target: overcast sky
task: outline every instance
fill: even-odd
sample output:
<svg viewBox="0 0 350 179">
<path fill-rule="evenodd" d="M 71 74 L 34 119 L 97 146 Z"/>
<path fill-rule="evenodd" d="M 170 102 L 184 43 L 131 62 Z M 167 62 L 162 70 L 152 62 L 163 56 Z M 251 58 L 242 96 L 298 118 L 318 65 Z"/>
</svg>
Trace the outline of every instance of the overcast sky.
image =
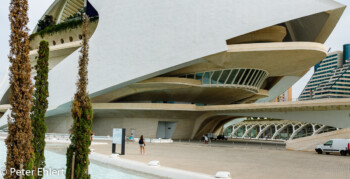
<svg viewBox="0 0 350 179">
<path fill-rule="evenodd" d="M 0 80 L 2 80 L 7 72 L 9 61 L 7 57 L 9 53 L 9 43 L 10 25 L 8 17 L 9 11 L 9 6 L 10 0 L 0 0 L 2 1 L 2 5 L 0 7 Z M 30 31 L 34 29 L 38 21 L 52 3 L 55 0 L 29 0 L 29 21 L 30 19 L 28 26 L 30 30 Z"/>
<path fill-rule="evenodd" d="M 9 53 L 9 47 L 8 42 L 10 31 L 10 27 L 8 17 L 9 10 L 6 4 L 10 4 L 10 0 L 2 0 L 2 6 L 0 6 L 0 81 L 7 72 L 9 62 L 7 56 Z M 325 44 L 327 48 L 331 48 L 331 51 L 342 50 L 342 45 L 346 43 L 350 43 L 350 0 L 335 0 L 348 6 L 336 27 L 328 39 Z M 54 0 L 29 0 L 29 17 L 30 21 L 28 27 L 29 25 L 30 30 L 33 30 L 38 21 Z M 312 75 L 314 70 L 311 67 L 310 71 L 293 86 L 293 98 L 297 98 Z"/>
</svg>

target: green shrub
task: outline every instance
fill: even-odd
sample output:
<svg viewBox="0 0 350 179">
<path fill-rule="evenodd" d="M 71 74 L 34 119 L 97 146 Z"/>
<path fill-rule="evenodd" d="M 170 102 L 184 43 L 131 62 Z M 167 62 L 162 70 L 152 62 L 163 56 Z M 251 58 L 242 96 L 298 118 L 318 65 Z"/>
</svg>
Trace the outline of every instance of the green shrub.
<svg viewBox="0 0 350 179">
<path fill-rule="evenodd" d="M 85 12 L 85 8 L 83 8 L 81 9 L 77 12 L 70 16 L 65 19 L 64 22 L 67 22 L 72 20 L 73 19 L 78 19 L 82 20 L 84 12 Z"/>
<path fill-rule="evenodd" d="M 81 19 L 76 19 L 78 20 L 74 20 L 66 22 L 61 23 L 53 26 L 49 26 L 42 30 L 38 31 L 37 32 L 30 35 L 29 40 L 34 40 L 36 36 L 40 35 L 42 38 L 46 35 L 52 35 L 61 32 L 73 29 L 75 29 L 81 26 L 83 22 Z M 94 22 L 98 20 L 98 16 L 97 16 L 93 18 L 92 17 L 90 22 Z"/>
<path fill-rule="evenodd" d="M 71 143 L 67 150 L 66 174 L 66 178 L 69 179 L 72 174 L 72 158 L 75 152 L 74 169 L 74 178 L 85 179 L 90 178 L 90 175 L 88 173 L 89 160 L 88 156 L 90 152 L 91 138 L 92 128 L 93 112 L 91 102 L 87 91 L 88 77 L 88 51 L 89 47 L 88 44 L 89 34 L 88 29 L 89 19 L 85 14 L 83 26 L 82 30 L 83 42 L 80 52 L 81 53 L 79 61 L 79 77 L 77 83 L 77 91 L 75 94 L 72 109 L 73 124 L 70 137 Z"/>
<path fill-rule="evenodd" d="M 33 148 L 35 156 L 34 163 L 34 169 L 37 171 L 38 168 L 44 168 L 45 166 L 44 147 L 45 149 L 45 134 L 47 129 L 45 123 L 45 114 L 48 107 L 48 101 L 47 99 L 49 95 L 48 86 L 48 82 L 49 62 L 48 64 L 49 56 L 49 43 L 44 40 L 40 42 L 38 53 L 38 58 L 37 63 L 35 66 L 35 70 L 37 71 L 37 75 L 34 77 L 35 81 L 35 91 L 33 97 L 33 106 L 31 112 L 32 128 L 32 132 L 34 137 L 32 141 Z M 42 176 L 38 176 L 36 171 L 36 178 L 42 178 Z"/>
<path fill-rule="evenodd" d="M 44 19 L 40 20 L 39 21 L 37 27 L 38 25 L 37 30 L 38 31 L 39 31 L 43 30 L 48 27 L 50 26 L 54 26 L 55 25 L 55 21 L 53 20 L 53 16 L 49 15 L 45 15 Z"/>
</svg>

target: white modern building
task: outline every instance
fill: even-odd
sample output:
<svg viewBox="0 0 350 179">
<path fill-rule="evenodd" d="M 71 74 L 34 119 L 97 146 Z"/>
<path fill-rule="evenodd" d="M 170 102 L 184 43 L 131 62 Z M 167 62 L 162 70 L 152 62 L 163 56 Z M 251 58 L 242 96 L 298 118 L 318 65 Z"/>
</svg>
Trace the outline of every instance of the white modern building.
<svg viewBox="0 0 350 179">
<path fill-rule="evenodd" d="M 243 104 L 271 101 L 284 92 L 306 73 L 308 69 L 326 57 L 327 51 L 323 44 L 332 32 L 346 7 L 332 0 L 211 0 L 176 0 L 170 1 L 144 0 L 90 0 L 86 3 L 82 0 L 56 0 L 43 15 L 51 15 L 56 23 L 56 29 L 52 31 L 35 31 L 30 43 L 31 47 L 30 57 L 34 66 L 40 40 L 45 39 L 50 43 L 49 108 L 46 117 L 49 132 L 68 133 L 72 122 L 70 111 L 72 100 L 76 89 L 75 84 L 77 77 L 81 28 L 73 15 L 86 5 L 89 12 L 93 12 L 94 19 L 90 25 L 91 36 L 90 40 L 89 83 L 88 90 L 92 100 L 94 112 L 93 132 L 97 135 L 111 135 L 112 128 L 121 127 L 127 128 L 127 134 L 134 129 L 136 137 L 142 134 L 150 138 L 171 138 L 176 139 L 197 138 L 208 132 L 214 132 L 221 128 L 224 123 L 240 116 L 225 115 L 213 112 L 197 110 L 197 106 L 215 106 L 220 109 L 220 105 Z M 9 90 L 2 95 L 1 104 L 8 104 Z"/>
</svg>

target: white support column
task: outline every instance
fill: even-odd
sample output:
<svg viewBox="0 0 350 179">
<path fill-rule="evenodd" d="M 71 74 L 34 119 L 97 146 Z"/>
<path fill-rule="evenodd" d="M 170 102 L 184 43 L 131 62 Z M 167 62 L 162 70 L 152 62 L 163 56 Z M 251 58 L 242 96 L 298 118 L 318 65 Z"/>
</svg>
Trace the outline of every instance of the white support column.
<svg viewBox="0 0 350 179">
<path fill-rule="evenodd" d="M 255 139 L 259 139 L 262 134 L 273 125 L 266 125 L 261 129 L 260 130 L 260 131 L 256 137 Z"/>
<path fill-rule="evenodd" d="M 314 135 L 314 132 L 315 134 L 317 124 L 310 124 L 312 125 L 313 133 L 312 135 Z"/>
<path fill-rule="evenodd" d="M 282 127 L 281 127 L 278 129 L 277 130 L 278 126 L 281 126 L 279 125 L 277 125 L 275 126 L 276 130 L 274 134 L 271 139 L 275 139 L 275 138 L 281 131 L 285 129 L 288 125 L 282 124 Z"/>
<path fill-rule="evenodd" d="M 257 125 L 254 125 L 250 126 L 247 130 L 247 126 L 246 125 L 246 130 L 243 136 L 241 137 L 244 138 L 248 135 L 247 134 Z"/>
<path fill-rule="evenodd" d="M 293 133 L 289 139 L 289 140 L 293 140 L 293 139 L 297 134 L 298 133 L 309 124 L 302 124 L 299 128 L 294 131 L 294 126 L 293 129 Z"/>
<path fill-rule="evenodd" d="M 292 134 L 297 130 L 296 127 L 296 126 L 300 126 L 299 127 L 303 124 L 302 123 L 298 123 L 296 124 L 292 124 L 293 131 Z"/>
<path fill-rule="evenodd" d="M 326 125 L 322 125 L 320 128 L 315 131 L 314 131 L 312 135 L 314 135 L 319 134 L 322 130 L 326 128 Z"/>
<path fill-rule="evenodd" d="M 232 132 L 234 129 L 234 125 L 231 125 L 232 129 L 231 133 L 230 134 L 230 138 L 232 138 Z"/>
<path fill-rule="evenodd" d="M 257 133 L 257 137 L 258 135 L 263 128 L 264 125 L 262 124 L 258 124 L 259 128 L 259 133 Z M 255 138 L 256 138 L 256 137 L 255 136 Z"/>
<path fill-rule="evenodd" d="M 237 130 L 238 132 L 238 128 L 239 129 L 244 125 L 238 125 L 240 126 L 236 126 L 238 127 L 234 129 L 233 130 L 231 134 L 231 139 Z"/>
<path fill-rule="evenodd" d="M 246 125 L 245 126 L 245 130 L 241 138 L 244 138 L 245 133 L 248 131 L 248 127 L 250 126 Z"/>
<path fill-rule="evenodd" d="M 225 136 L 225 131 L 231 127 L 232 127 L 232 130 L 229 137 L 233 138 L 232 137 L 232 133 L 234 125 L 230 125 L 232 126 L 227 126 L 227 127 L 222 129 L 223 136 L 224 134 Z"/>
<path fill-rule="evenodd" d="M 230 136 L 231 134 L 231 138 L 233 138 L 233 136 L 235 129 L 236 126 L 232 125 L 232 130 Z"/>
</svg>

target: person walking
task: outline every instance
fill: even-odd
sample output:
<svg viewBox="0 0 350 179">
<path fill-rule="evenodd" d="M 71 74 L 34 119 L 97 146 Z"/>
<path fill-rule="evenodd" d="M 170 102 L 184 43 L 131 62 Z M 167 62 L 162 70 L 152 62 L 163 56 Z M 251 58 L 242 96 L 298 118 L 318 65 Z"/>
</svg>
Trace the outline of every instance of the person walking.
<svg viewBox="0 0 350 179">
<path fill-rule="evenodd" d="M 140 150 L 141 155 L 144 154 L 145 154 L 145 144 L 146 146 L 143 135 L 142 134 L 139 140 Z"/>
<path fill-rule="evenodd" d="M 91 130 L 90 135 L 92 136 L 90 138 L 92 143 L 94 135 L 94 134 Z"/>
<path fill-rule="evenodd" d="M 208 144 L 209 139 L 208 138 L 206 135 L 203 135 L 204 140 L 204 144 Z"/>
</svg>

